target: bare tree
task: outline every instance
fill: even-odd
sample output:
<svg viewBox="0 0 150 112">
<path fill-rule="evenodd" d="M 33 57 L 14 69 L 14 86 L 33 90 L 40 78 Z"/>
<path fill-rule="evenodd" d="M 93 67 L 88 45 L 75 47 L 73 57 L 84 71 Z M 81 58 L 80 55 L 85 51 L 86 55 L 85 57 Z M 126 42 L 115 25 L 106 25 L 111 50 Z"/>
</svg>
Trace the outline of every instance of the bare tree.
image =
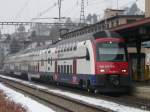
<svg viewBox="0 0 150 112">
<path fill-rule="evenodd" d="M 12 39 L 10 45 L 10 53 L 15 53 L 19 51 L 20 50 L 19 41 L 15 40 L 17 39 Z"/>
</svg>

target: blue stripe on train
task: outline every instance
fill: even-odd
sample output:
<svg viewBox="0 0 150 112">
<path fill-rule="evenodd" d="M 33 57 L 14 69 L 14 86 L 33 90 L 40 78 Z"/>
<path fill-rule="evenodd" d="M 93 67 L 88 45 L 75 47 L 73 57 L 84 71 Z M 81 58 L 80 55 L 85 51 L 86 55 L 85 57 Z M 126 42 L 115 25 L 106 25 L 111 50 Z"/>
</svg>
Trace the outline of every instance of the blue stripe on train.
<svg viewBox="0 0 150 112">
<path fill-rule="evenodd" d="M 92 85 L 96 85 L 96 78 L 97 76 L 93 74 L 90 75 L 86 74 L 75 74 L 77 75 L 71 74 L 58 74 L 56 77 L 54 73 L 46 72 L 40 72 L 38 73 L 42 76 L 40 77 L 44 77 L 47 78 L 51 76 L 51 78 L 52 76 L 54 80 L 60 82 L 68 83 L 77 84 L 79 83 L 80 79 L 85 80 L 90 80 L 91 84 Z M 37 72 L 30 72 L 33 74 L 37 74 Z M 58 80 L 55 80 L 56 79 Z"/>
<path fill-rule="evenodd" d="M 91 84 L 91 85 L 95 85 L 96 83 L 96 75 L 81 74 L 75 74 L 77 75 L 69 74 L 58 74 L 57 77 L 58 79 L 56 80 L 62 82 L 67 83 L 78 84 L 80 80 L 80 79 L 85 80 L 85 81 L 90 80 Z"/>
</svg>

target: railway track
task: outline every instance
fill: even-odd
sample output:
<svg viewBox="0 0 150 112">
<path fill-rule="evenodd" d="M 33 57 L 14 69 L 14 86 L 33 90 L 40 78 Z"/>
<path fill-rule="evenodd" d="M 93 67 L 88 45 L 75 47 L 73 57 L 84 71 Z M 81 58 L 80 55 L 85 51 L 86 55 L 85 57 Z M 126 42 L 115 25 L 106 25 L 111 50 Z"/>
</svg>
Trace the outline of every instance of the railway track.
<svg viewBox="0 0 150 112">
<path fill-rule="evenodd" d="M 119 104 L 128 106 L 137 108 L 150 111 L 150 100 L 146 99 L 144 99 L 134 96 L 131 94 L 128 95 L 127 93 L 127 95 L 123 94 L 119 95 L 121 94 L 115 95 L 117 94 L 99 94 L 89 93 L 85 91 L 81 91 L 76 89 L 73 89 L 65 87 L 61 87 L 61 88 L 59 86 L 56 88 L 63 89 L 62 88 L 69 91 L 73 91 L 75 93 L 83 95 L 86 95 L 87 97 L 91 97 L 91 96 L 97 99 L 101 99 L 109 101 L 113 102 L 112 101 Z"/>
<path fill-rule="evenodd" d="M 61 86 L 55 86 L 51 85 L 50 87 L 46 85 L 42 85 L 50 88 L 56 88 L 62 90 L 70 91 L 75 93 L 89 97 L 91 97 L 91 96 L 97 99 L 101 99 L 112 102 L 112 101 L 116 103 L 128 106 L 137 108 L 150 111 L 150 100 L 146 99 L 143 99 L 135 96 L 131 94 L 101 94 L 89 93 L 86 91 L 85 91 L 78 89 L 72 88 Z"/>
<path fill-rule="evenodd" d="M 132 94 L 127 95 L 123 94 L 125 95 L 121 94 L 122 95 L 118 94 L 119 95 L 113 94 L 99 94 L 89 93 L 85 91 L 81 91 L 76 89 L 73 89 L 65 87 L 61 87 L 61 88 L 59 86 L 56 88 L 63 89 L 62 88 L 69 91 L 74 91 L 72 92 L 77 93 L 82 95 L 86 95 L 87 97 L 91 97 L 91 96 L 97 99 L 101 99 L 106 100 L 112 102 L 112 101 L 119 104 L 128 106 L 137 108 L 145 110 L 150 111 L 150 100 L 140 98 L 132 95 Z"/>
<path fill-rule="evenodd" d="M 150 100 L 148 99 L 146 99 L 140 98 L 131 94 L 102 94 L 88 93 L 87 91 L 79 90 L 81 89 L 70 88 L 63 86 L 55 86 L 51 85 L 50 88 L 52 87 L 53 88 L 57 88 L 61 90 L 65 90 L 69 91 L 82 95 L 86 95 L 87 97 L 91 97 L 91 96 L 97 99 L 101 99 L 106 100 L 112 102 L 112 101 L 116 103 L 128 106 L 137 108 L 150 111 Z M 45 85 L 43 86 L 50 87 L 46 85 Z"/>
<path fill-rule="evenodd" d="M 111 95 L 106 96 L 108 95 L 96 95 L 95 97 L 99 99 L 102 99 L 112 101 L 116 103 L 117 103 L 128 106 L 138 108 L 145 110 L 150 111 L 150 100 L 143 99 L 130 95 L 120 95 L 122 96 L 117 95 L 119 96 Z"/>
<path fill-rule="evenodd" d="M 21 84 L 17 85 L 15 84 L 16 85 L 15 88 L 17 88 L 17 90 L 19 85 L 19 90 L 21 88 L 22 91 L 25 91 L 22 86 L 27 86 L 27 91 L 34 91 L 29 94 L 35 95 L 33 96 L 38 97 L 43 100 L 46 100 L 46 102 L 51 103 L 64 109 L 66 109 L 66 111 L 77 112 L 85 112 L 83 111 L 90 112 L 112 112 L 112 110 L 97 106 L 85 103 L 85 102 L 73 99 L 71 99 L 67 97 L 62 96 L 59 94 L 50 93 L 50 92 L 46 90 L 40 89 L 36 87 L 33 88 L 30 84 L 30 86 L 23 84 L 23 85 Z M 137 108 L 145 110 L 150 111 L 150 101 L 148 100 L 143 99 L 135 97 L 135 96 L 128 95 L 112 96 L 104 95 L 100 94 L 96 94 L 88 93 L 84 91 L 79 90 L 66 87 L 55 86 L 48 86 L 43 84 L 41 85 L 50 89 L 52 88 L 56 88 L 60 90 L 64 90 L 68 92 L 72 92 L 76 94 L 76 93 L 82 95 L 89 97 L 91 97 L 91 96 L 97 99 L 101 99 L 112 102 L 112 101 L 118 104 L 128 106 Z M 1 79 L 0 77 L 0 80 L 4 80 L 4 82 L 9 84 L 11 86 L 13 85 L 17 82 L 9 80 L 5 79 Z M 70 101 L 63 101 L 66 99 Z M 34 83 L 37 84 L 39 85 L 39 83 Z M 63 104 L 59 103 L 62 102 L 63 102 Z M 31 89 L 35 89 L 33 90 L 29 90 Z M 43 96 L 44 96 L 46 97 L 43 98 Z M 48 100 L 50 99 L 51 101 Z M 49 96 L 50 95 L 52 96 Z M 42 96 L 42 99 L 41 97 Z M 90 108 L 92 109 L 89 109 Z"/>
<path fill-rule="evenodd" d="M 53 93 L 53 92 L 48 91 L 44 89 L 37 88 L 36 86 L 31 86 L 33 85 L 26 84 L 16 81 L 0 77 L 0 81 L 6 84 L 12 88 L 14 88 L 22 91 L 28 94 L 38 98 L 44 101 L 56 106 L 56 107 L 61 108 L 67 112 L 113 112 L 115 111 L 106 108 L 94 105 L 89 104 L 85 102 L 81 101 L 65 96 Z"/>
</svg>

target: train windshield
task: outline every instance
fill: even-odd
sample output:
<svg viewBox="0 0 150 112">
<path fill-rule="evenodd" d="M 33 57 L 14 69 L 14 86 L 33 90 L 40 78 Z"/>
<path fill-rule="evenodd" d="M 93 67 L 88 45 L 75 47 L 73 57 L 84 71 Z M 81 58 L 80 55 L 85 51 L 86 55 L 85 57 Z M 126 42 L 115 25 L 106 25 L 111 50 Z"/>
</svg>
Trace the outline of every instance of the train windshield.
<svg viewBox="0 0 150 112">
<path fill-rule="evenodd" d="M 126 53 L 127 55 L 127 50 L 124 43 L 113 42 L 109 41 L 111 42 L 107 42 L 97 43 L 96 48 L 96 55 L 97 61 L 111 61 L 116 62 L 123 61 L 127 61 L 127 57 Z"/>
</svg>

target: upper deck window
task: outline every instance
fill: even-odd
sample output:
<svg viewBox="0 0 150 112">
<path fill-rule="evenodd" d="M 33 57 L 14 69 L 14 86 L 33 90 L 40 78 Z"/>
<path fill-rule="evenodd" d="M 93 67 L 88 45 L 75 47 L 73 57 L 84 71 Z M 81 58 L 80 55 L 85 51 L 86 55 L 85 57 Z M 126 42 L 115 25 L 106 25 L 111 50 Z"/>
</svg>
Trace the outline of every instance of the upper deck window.
<svg viewBox="0 0 150 112">
<path fill-rule="evenodd" d="M 49 53 L 51 53 L 50 49 L 48 52 Z"/>
</svg>

